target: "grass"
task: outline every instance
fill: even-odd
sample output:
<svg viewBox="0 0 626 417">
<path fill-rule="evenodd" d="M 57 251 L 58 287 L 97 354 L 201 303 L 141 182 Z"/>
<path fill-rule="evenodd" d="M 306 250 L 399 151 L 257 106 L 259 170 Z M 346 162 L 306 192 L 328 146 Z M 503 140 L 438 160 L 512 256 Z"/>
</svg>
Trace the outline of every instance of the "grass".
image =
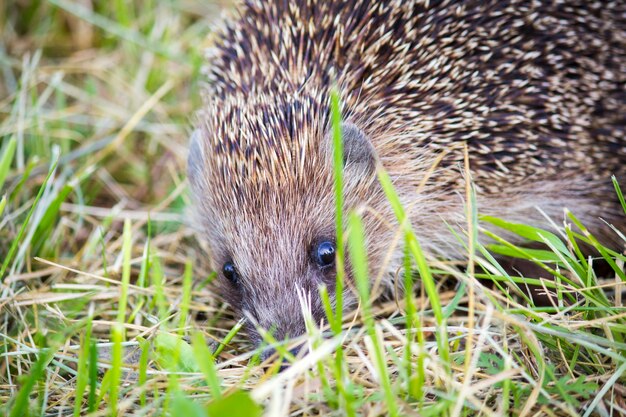
<svg viewBox="0 0 626 417">
<path fill-rule="evenodd" d="M 393 415 L 452 416 L 497 415 L 614 416 L 626 414 L 626 310 L 622 302 L 625 256 L 602 244 L 569 212 L 567 229 L 546 231 L 479 215 L 470 183 L 467 190 L 467 261 L 461 265 L 430 258 L 424 254 L 384 171 L 378 177 L 395 212 L 406 249 L 404 283 L 416 290 L 395 301 L 371 303 L 359 213 L 345 213 L 349 230 L 339 230 L 338 240 L 348 244 L 362 302 L 356 312 L 334 311 L 327 302 L 329 329 L 319 329 L 312 322 L 304 339 L 312 349 L 305 357 L 295 359 L 283 345 L 276 350 L 293 364 L 280 373 L 281 362 L 262 361 L 241 330 L 241 323 L 214 291 L 215 273 L 208 268 L 202 244 L 183 223 L 188 200 L 184 171 L 191 112 L 200 105 L 202 51 L 218 21 L 221 3 L 170 1 L 123 2 L 53 0 L 2 4 L 0 28 L 0 416 L 63 415 L 167 415 L 212 416 L 232 415 L 357 416 Z M 529 259 L 556 279 L 511 276 L 496 260 L 496 255 Z M 541 285 L 557 294 L 553 307 L 537 307 L 518 290 L 526 284 Z M 340 114 L 334 97 L 336 190 L 341 189 Z M 612 271 L 606 276 L 597 276 L 592 267 L 601 260 L 584 256 L 580 244 L 594 246 Z M 545 246 L 540 251 L 519 247 L 502 238 L 512 233 Z M 485 248 L 476 237 L 487 233 L 495 243 Z M 615 181 L 616 191 L 626 211 L 622 192 Z M 625 231 L 615 233 L 625 243 Z M 340 272 L 337 285 L 346 285 Z M 481 285 L 493 281 L 493 290 Z"/>
</svg>

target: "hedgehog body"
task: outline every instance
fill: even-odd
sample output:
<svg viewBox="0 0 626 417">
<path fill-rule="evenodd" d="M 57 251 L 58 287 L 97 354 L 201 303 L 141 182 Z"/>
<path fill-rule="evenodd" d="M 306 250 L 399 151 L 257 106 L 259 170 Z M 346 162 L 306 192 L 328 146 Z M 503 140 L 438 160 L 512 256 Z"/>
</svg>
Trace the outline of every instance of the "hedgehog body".
<svg viewBox="0 0 626 417">
<path fill-rule="evenodd" d="M 402 255 L 393 213 L 377 181 L 374 166 L 378 163 L 389 173 L 423 246 L 431 253 L 454 257 L 460 246 L 447 227 L 464 222 L 464 159 L 466 147 L 480 213 L 545 227 L 544 214 L 559 222 L 566 206 L 591 227 L 604 228 L 599 218 L 619 222 L 619 205 L 611 199 L 610 175 L 626 181 L 626 6 L 624 2 L 494 0 L 490 1 L 349 1 L 299 0 L 266 2 L 249 0 L 229 23 L 209 55 L 208 81 L 189 155 L 189 175 L 205 237 L 211 248 L 212 265 L 230 278 L 222 280 L 226 299 L 264 328 L 274 328 L 277 337 L 295 336 L 303 331 L 301 295 L 311 294 L 307 305 L 316 321 L 324 315 L 317 289 L 324 282 L 333 294 L 334 268 L 320 261 L 321 244 L 334 243 L 335 230 L 330 108 L 330 92 L 335 85 L 342 100 L 344 142 L 345 210 L 362 207 L 372 276 L 390 288 Z M 356 299 L 348 288 L 343 298 L 348 304 Z"/>
</svg>

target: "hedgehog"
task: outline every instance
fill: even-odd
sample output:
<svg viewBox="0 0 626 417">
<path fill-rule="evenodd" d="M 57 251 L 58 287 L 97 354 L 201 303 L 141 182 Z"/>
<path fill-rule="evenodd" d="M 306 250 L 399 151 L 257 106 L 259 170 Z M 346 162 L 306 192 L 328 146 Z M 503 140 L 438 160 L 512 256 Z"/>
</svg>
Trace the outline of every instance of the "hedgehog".
<svg viewBox="0 0 626 417">
<path fill-rule="evenodd" d="M 593 230 L 610 239 L 607 223 L 625 225 L 609 177 L 626 178 L 626 7 L 623 1 L 555 0 L 549 1 L 503 0 L 424 1 L 412 0 L 341 0 L 248 0 L 227 22 L 208 53 L 202 109 L 198 110 L 188 158 L 188 176 L 203 240 L 207 241 L 211 265 L 219 274 L 220 292 L 228 303 L 248 321 L 250 341 L 260 343 L 259 327 L 272 330 L 277 339 L 296 337 L 305 331 L 302 297 L 314 321 L 324 320 L 324 310 L 318 290 L 324 284 L 335 303 L 336 255 L 335 206 L 330 101 L 333 90 L 341 99 L 343 149 L 344 211 L 359 210 L 363 217 L 370 274 L 383 288 L 394 289 L 403 254 L 393 213 L 377 178 L 377 169 L 384 169 L 392 180 L 420 242 L 429 254 L 451 258 L 462 252 L 461 243 L 448 230 L 464 221 L 466 172 L 470 173 L 476 192 L 476 202 L 479 212 L 539 227 L 548 227 L 548 219 L 562 219 L 566 207 Z M 343 301 L 347 310 L 358 301 L 351 285 L 344 286 Z M 352 282 L 351 266 L 346 262 L 346 282 Z M 465 169 L 464 156 L 469 158 L 469 172 Z"/>
</svg>

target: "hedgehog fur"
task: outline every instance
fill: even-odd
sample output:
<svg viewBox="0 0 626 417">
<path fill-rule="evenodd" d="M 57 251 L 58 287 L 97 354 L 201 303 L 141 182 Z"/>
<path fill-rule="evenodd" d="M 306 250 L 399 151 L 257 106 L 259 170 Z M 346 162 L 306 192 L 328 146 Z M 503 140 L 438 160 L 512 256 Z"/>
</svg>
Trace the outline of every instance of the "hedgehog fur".
<svg viewBox="0 0 626 417">
<path fill-rule="evenodd" d="M 236 283 L 221 278 L 224 296 L 238 311 L 265 328 L 273 328 L 279 338 L 298 335 L 304 330 L 301 294 L 311 297 L 306 305 L 317 322 L 324 316 L 317 288 L 324 282 L 333 295 L 334 269 L 318 267 L 310 254 L 318 242 L 335 238 L 331 129 L 329 106 L 331 91 L 335 85 L 341 97 L 345 146 L 345 209 L 362 209 L 372 276 L 385 288 L 392 288 L 394 272 L 400 267 L 403 252 L 393 214 L 371 166 L 381 165 L 391 177 L 423 246 L 432 254 L 451 257 L 463 251 L 448 227 L 464 223 L 464 149 L 466 144 L 479 212 L 538 226 L 547 226 L 545 215 L 559 222 L 565 206 L 591 227 L 609 236 L 604 221 L 619 222 L 619 205 L 612 198 L 610 175 L 626 180 L 626 2 L 620 1 L 552 0 L 384 1 L 259 0 L 245 2 L 225 27 L 207 57 L 207 84 L 189 154 L 189 176 L 204 237 L 210 246 L 212 266 L 219 272 L 227 261 L 237 268 Z M 347 306 L 356 300 L 349 284 L 343 296 Z M 258 341 L 258 334 L 251 328 L 252 339 Z"/>
</svg>

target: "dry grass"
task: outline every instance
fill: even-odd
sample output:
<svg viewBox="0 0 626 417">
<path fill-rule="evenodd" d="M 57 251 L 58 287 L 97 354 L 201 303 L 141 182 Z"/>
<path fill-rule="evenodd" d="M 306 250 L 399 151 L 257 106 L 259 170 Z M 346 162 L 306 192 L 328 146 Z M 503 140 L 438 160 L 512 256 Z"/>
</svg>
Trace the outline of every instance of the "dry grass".
<svg viewBox="0 0 626 417">
<path fill-rule="evenodd" d="M 425 284 L 431 271 L 436 278 L 435 296 L 417 285 L 416 296 L 382 303 L 346 315 L 324 338 L 314 325 L 305 339 L 313 349 L 281 373 L 280 361 L 259 363 L 259 353 L 237 329 L 237 319 L 212 289 L 213 274 L 204 262 L 206 255 L 190 227 L 184 225 L 187 196 L 185 157 L 190 115 L 199 105 L 201 55 L 225 5 L 218 2 L 142 1 L 49 0 L 0 3 L 0 139 L 0 215 L 0 415 L 111 415 L 259 415 L 327 416 L 358 415 L 559 415 L 626 416 L 626 313 L 621 296 L 624 256 L 603 248 L 614 265 L 610 277 L 596 277 L 586 258 L 577 255 L 571 236 L 558 236 L 569 243 L 564 252 L 547 233 L 542 232 L 552 255 L 546 265 L 558 279 L 557 306 L 539 309 L 511 295 L 526 280 L 509 277 L 476 241 L 468 270 L 461 266 L 429 259 L 428 270 L 419 268 Z M 477 276 L 499 281 L 505 291 L 487 289 L 478 283 Z M 3 155 L 11 155 L 3 178 Z M 474 216 L 470 215 L 469 228 L 479 228 Z M 414 262 L 423 256 L 417 248 L 411 255 Z M 520 226 L 504 224 L 514 233 Z M 551 287 L 553 281 L 535 281 Z"/>
</svg>

